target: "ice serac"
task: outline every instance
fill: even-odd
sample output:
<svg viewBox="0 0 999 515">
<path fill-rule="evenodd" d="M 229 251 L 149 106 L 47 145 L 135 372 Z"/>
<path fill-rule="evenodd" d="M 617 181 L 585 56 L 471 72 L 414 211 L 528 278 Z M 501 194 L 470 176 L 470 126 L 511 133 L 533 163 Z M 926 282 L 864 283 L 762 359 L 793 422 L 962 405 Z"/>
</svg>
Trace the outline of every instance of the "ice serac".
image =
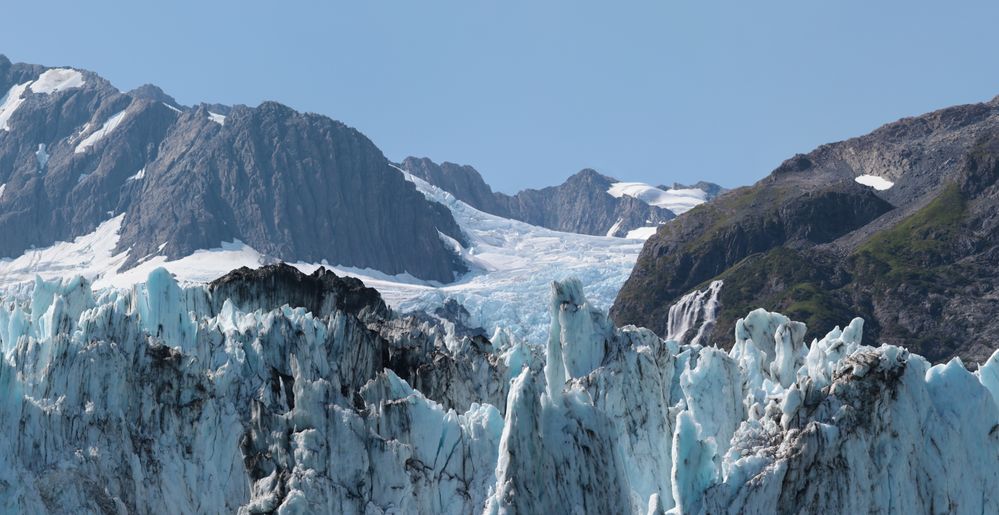
<svg viewBox="0 0 999 515">
<path fill-rule="evenodd" d="M 166 271 L 153 271 L 146 283 L 127 290 L 93 290 L 87 280 L 36 281 L 30 300 L 7 298 L 0 303 L 0 432 L 0 511 L 23 513 L 792 513 L 994 513 L 999 510 L 998 359 L 995 355 L 972 374 L 957 360 L 935 366 L 897 346 L 863 346 L 861 318 L 806 344 L 804 325 L 760 309 L 738 321 L 732 351 L 662 339 L 647 329 L 613 326 L 605 313 L 590 306 L 578 280 L 552 285 L 550 338 L 545 346 L 515 341 L 500 329 L 491 338 L 463 324 L 460 310 L 403 316 L 389 310 L 375 291 L 323 269 L 309 275 L 278 265 L 256 270 L 240 269 L 206 286 L 181 287 Z"/>
<path fill-rule="evenodd" d="M 93 291 L 85 280 L 37 282 L 30 304 L 5 301 L 0 312 L 1 381 L 6 394 L 0 406 L 0 428 L 10 436 L 1 442 L 0 503 L 4 511 L 25 513 L 166 512 L 204 513 L 265 511 L 358 513 L 396 511 L 408 513 L 464 513 L 481 509 L 492 484 L 503 414 L 493 405 L 470 401 L 484 398 L 500 405 L 506 396 L 504 360 L 487 345 L 456 334 L 464 329 L 432 318 L 389 317 L 377 293 L 348 281 L 337 282 L 325 270 L 292 278 L 311 287 L 329 285 L 321 294 L 333 308 L 322 316 L 278 298 L 273 285 L 287 278 L 287 270 L 274 267 L 253 274 L 239 273 L 210 287 L 181 288 L 164 270 L 152 273 L 148 282 L 129 291 Z M 252 311 L 242 311 L 235 303 L 215 297 L 221 290 L 257 299 Z M 449 359 L 463 364 L 459 372 L 436 365 Z M 403 377 L 420 384 L 427 394 L 414 390 Z"/>
</svg>

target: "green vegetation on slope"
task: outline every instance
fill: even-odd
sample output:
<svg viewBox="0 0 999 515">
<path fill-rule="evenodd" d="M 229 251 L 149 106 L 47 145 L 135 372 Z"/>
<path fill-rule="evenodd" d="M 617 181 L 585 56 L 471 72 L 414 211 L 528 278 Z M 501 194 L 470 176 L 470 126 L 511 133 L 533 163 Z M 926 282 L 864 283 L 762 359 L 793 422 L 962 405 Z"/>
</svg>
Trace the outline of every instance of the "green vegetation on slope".
<svg viewBox="0 0 999 515">
<path fill-rule="evenodd" d="M 725 282 L 720 294 L 721 308 L 716 327 L 733 327 L 736 319 L 759 307 L 782 312 L 793 319 L 805 322 L 808 327 L 826 330 L 851 319 L 853 315 L 849 307 L 834 295 L 835 284 L 829 281 L 833 275 L 831 267 L 823 265 L 795 250 L 780 246 L 767 252 L 752 255 L 731 268 L 719 277 Z"/>
<path fill-rule="evenodd" d="M 855 251 L 851 260 L 851 267 L 860 280 L 868 281 L 874 286 L 891 288 L 904 284 L 936 290 L 952 284 L 958 279 L 956 274 L 952 273 L 954 264 L 951 259 L 962 230 L 961 225 L 966 208 L 966 201 L 956 185 L 950 184 L 927 205 L 892 228 L 876 234 Z"/>
<path fill-rule="evenodd" d="M 904 284 L 908 292 L 941 292 L 958 285 L 964 276 L 952 259 L 961 233 L 967 202 L 957 187 L 951 184 L 928 204 L 890 229 L 877 233 L 862 245 L 844 262 L 835 262 L 834 258 L 813 250 L 798 250 L 782 247 L 749 256 L 717 277 L 725 282 L 720 294 L 721 307 L 717 327 L 731 327 L 738 318 L 758 307 L 781 312 L 796 320 L 804 321 L 812 331 L 822 331 L 847 322 L 855 316 L 867 318 L 870 338 L 876 338 L 879 329 L 871 311 L 879 296 Z M 822 337 L 821 333 L 810 333 L 808 337 Z"/>
</svg>

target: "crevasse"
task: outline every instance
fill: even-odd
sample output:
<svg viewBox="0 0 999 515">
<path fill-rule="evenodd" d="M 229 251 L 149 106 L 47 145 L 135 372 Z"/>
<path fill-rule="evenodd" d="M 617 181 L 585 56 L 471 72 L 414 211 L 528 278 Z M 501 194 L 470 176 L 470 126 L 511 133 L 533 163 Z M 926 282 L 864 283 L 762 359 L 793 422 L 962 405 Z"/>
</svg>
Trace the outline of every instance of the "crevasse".
<svg viewBox="0 0 999 515">
<path fill-rule="evenodd" d="M 646 329 L 613 326 L 603 312 L 589 305 L 577 280 L 552 285 L 551 335 L 545 345 L 516 343 L 501 330 L 490 341 L 451 322 L 427 316 L 401 316 L 373 308 L 313 314 L 300 307 L 261 300 L 274 293 L 257 283 L 241 289 L 251 312 L 207 287 L 181 288 L 167 272 L 154 271 L 146 283 L 125 291 L 93 291 L 87 281 L 36 282 L 30 303 L 5 299 L 0 310 L 0 432 L 0 511 L 31 513 L 183 512 L 188 513 L 600 513 L 997 512 L 999 484 L 999 352 L 972 374 L 958 360 L 935 366 L 897 346 L 861 346 L 862 319 L 806 344 L 804 325 L 759 309 L 737 322 L 731 351 L 661 339 Z"/>
</svg>

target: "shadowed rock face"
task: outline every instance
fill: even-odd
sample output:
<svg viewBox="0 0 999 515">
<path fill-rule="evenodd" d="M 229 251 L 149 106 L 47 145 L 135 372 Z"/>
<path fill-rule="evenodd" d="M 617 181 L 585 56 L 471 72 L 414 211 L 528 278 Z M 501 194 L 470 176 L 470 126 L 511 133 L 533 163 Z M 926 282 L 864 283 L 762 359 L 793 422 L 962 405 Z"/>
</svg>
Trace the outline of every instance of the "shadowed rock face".
<svg viewBox="0 0 999 515">
<path fill-rule="evenodd" d="M 325 317 L 336 311 L 341 311 L 362 319 L 373 317 L 390 318 L 390 312 L 376 290 L 365 286 L 360 280 L 352 277 L 340 277 L 323 267 L 308 275 L 289 265 L 283 263 L 254 269 L 243 267 L 235 270 L 209 283 L 208 288 L 213 304 L 214 312 L 218 313 L 227 299 L 235 303 L 242 311 L 249 312 L 257 310 L 268 311 L 277 309 L 286 304 L 292 307 L 301 307 L 319 317 Z"/>
<path fill-rule="evenodd" d="M 734 190 L 677 218 L 648 241 L 611 311 L 616 323 L 645 326 L 665 335 L 669 306 L 684 294 L 713 280 L 725 281 L 719 296 L 721 307 L 715 327 L 726 331 L 739 314 L 752 306 L 780 310 L 815 327 L 831 327 L 835 320 L 858 315 L 868 320 L 864 343 L 908 341 L 906 345 L 935 362 L 957 355 L 969 361 L 985 361 L 999 338 L 999 321 L 982 313 L 996 313 L 999 248 L 997 239 L 999 196 L 995 183 L 999 171 L 999 102 L 993 102 L 955 107 L 892 123 L 861 137 L 819 147 L 809 154 L 794 156 L 757 184 Z M 895 183 L 890 189 L 880 191 L 855 183 L 860 175 L 874 175 Z M 710 342 L 728 342 L 727 334 L 713 334 Z"/>
<path fill-rule="evenodd" d="M 44 246 L 88 233 L 110 217 L 125 214 L 118 251 L 130 250 L 127 266 L 156 253 L 172 259 L 237 239 L 276 259 L 330 262 L 448 282 L 466 269 L 438 234 L 464 240 L 449 211 L 428 201 L 392 167 L 375 145 L 358 131 L 323 116 L 299 113 L 271 101 L 256 108 L 203 105 L 184 109 L 153 85 L 122 93 L 92 72 L 81 72 L 85 84 L 45 94 L 15 87 L 36 81 L 47 68 L 11 62 L 0 55 L 0 94 L 24 98 L 9 117 L 10 130 L 0 130 L 0 184 L 6 184 L 0 200 L 0 256 L 18 256 L 28 248 Z M 38 157 L 39 145 L 44 145 L 45 160 Z"/>
<path fill-rule="evenodd" d="M 482 211 L 556 230 L 585 234 L 623 236 L 633 229 L 657 225 L 675 218 L 675 214 L 668 209 L 651 205 L 630 196 L 614 197 L 607 193 L 611 185 L 619 181 L 590 169 L 585 169 L 570 177 L 561 185 L 539 189 L 528 189 L 511 196 L 491 189 L 474 168 L 446 162 L 438 165 L 429 159 L 409 157 L 399 167 L 451 193 L 457 198 Z M 703 182 L 693 186 L 707 191 L 709 200 L 724 190 L 719 185 Z"/>
</svg>

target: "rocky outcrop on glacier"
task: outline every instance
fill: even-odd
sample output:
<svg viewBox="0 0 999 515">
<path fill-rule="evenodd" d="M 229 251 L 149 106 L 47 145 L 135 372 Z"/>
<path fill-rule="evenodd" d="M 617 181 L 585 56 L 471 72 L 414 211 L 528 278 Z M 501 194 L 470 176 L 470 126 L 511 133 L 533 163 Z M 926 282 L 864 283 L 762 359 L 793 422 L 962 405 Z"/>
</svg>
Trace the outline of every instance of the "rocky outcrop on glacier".
<svg viewBox="0 0 999 515">
<path fill-rule="evenodd" d="M 448 282 L 467 269 L 439 234 L 463 242 L 461 231 L 449 211 L 425 198 L 391 166 L 380 150 L 359 131 L 324 116 L 300 113 L 272 101 L 256 107 L 205 105 L 183 107 L 153 85 L 123 93 L 94 72 L 14 63 L 0 54 L 0 258 L 17 257 L 29 249 L 44 247 L 88 234 L 117 216 L 124 216 L 115 254 L 127 252 L 126 268 L 158 255 L 174 260 L 230 242 L 241 242 L 274 260 L 324 262 Z"/>
<path fill-rule="evenodd" d="M 87 281 L 37 282 L 29 302 L 4 300 L 0 314 L 0 432 L 0 507 L 7 512 L 54 513 L 236 512 L 243 513 L 790 513 L 916 512 L 990 513 L 999 510 L 999 398 L 999 352 L 972 374 L 957 360 L 937 367 L 897 346 L 863 346 L 861 318 L 807 344 L 805 325 L 760 309 L 737 321 L 732 351 L 662 339 L 647 329 L 613 327 L 606 313 L 589 306 L 578 280 L 553 284 L 550 337 L 543 347 L 516 342 L 503 330 L 489 338 L 444 316 L 400 316 L 386 310 L 377 294 L 322 270 L 309 277 L 275 265 L 258 271 L 240 270 L 208 286 L 181 287 L 162 269 L 129 291 L 92 291 Z"/>
<path fill-rule="evenodd" d="M 255 269 L 243 267 L 215 280 L 208 284 L 208 290 L 213 302 L 213 308 L 217 313 L 227 300 L 247 311 L 279 309 L 284 304 L 304 308 L 318 318 L 342 311 L 364 320 L 370 317 L 388 318 L 389 310 L 376 290 L 365 286 L 360 280 L 350 277 L 341 277 L 322 267 L 309 275 L 304 274 L 296 268 L 284 263 Z"/>
</svg>

